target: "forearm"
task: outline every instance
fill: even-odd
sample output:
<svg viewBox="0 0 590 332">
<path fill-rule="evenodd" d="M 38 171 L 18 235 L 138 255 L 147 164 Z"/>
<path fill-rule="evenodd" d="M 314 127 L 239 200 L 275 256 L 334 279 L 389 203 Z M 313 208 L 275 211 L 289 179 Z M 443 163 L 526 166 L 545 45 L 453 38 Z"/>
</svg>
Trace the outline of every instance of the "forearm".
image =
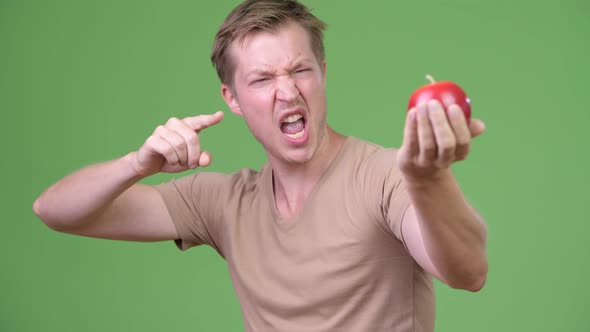
<svg viewBox="0 0 590 332">
<path fill-rule="evenodd" d="M 487 234 L 485 223 L 465 199 L 450 169 L 442 172 L 441 176 L 427 183 L 418 181 L 407 181 L 408 190 L 411 197 L 428 254 L 437 270 L 452 287 L 465 289 L 476 290 L 482 287 L 487 273 L 487 260 L 485 247 Z"/>
<path fill-rule="evenodd" d="M 35 202 L 33 206 L 34 211 L 49 227 L 59 230 L 66 230 L 90 221 L 99 214 L 122 193 L 143 178 L 136 174 L 131 162 L 132 154 L 110 161 L 85 167 L 65 177 L 48 188 Z"/>
</svg>

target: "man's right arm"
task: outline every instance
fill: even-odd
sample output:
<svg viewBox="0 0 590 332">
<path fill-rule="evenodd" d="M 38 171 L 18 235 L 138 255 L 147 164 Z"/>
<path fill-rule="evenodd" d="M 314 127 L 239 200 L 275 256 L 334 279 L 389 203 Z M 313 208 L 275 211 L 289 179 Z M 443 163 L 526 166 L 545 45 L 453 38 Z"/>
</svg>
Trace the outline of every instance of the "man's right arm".
<svg viewBox="0 0 590 332">
<path fill-rule="evenodd" d="M 50 228 L 62 232 L 92 237 L 136 241 L 150 241 L 173 240 L 179 237 L 163 199 L 154 187 L 137 183 L 142 179 L 158 172 L 178 173 L 199 166 L 208 166 L 211 160 L 210 154 L 200 149 L 199 131 L 221 121 L 224 113 L 218 112 L 211 115 L 203 115 L 180 120 L 172 117 L 164 126 L 159 126 L 138 151 L 130 153 L 121 158 L 83 168 L 65 177 L 47 189 L 33 204 L 33 210 Z"/>
</svg>

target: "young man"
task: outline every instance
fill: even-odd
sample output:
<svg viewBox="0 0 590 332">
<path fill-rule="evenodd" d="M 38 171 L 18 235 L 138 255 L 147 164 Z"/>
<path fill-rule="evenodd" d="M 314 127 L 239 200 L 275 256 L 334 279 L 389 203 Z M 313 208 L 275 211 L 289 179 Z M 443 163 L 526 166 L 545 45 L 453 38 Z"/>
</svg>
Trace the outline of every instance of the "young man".
<svg viewBox="0 0 590 332">
<path fill-rule="evenodd" d="M 137 182 L 157 172 L 177 173 L 211 164 L 211 157 L 200 145 L 199 132 L 222 121 L 223 113 L 170 120 L 156 129 L 139 149 L 119 159 L 81 169 L 51 186 L 34 204 L 34 211 L 49 227 L 62 232 L 102 238 L 141 241 L 175 240 L 182 250 L 202 244 L 213 246 L 226 261 L 241 305 L 246 331 L 433 331 L 434 321 L 434 300 L 431 275 L 453 287 L 477 292 L 484 284 L 487 276 L 486 229 L 482 220 L 464 198 L 449 167 L 467 156 L 472 138 L 484 132 L 483 122 L 474 119 L 468 124 L 458 106 L 451 107 L 448 117 L 438 102 L 423 103 L 408 113 L 401 149 L 387 149 L 336 132 L 326 124 L 326 68 L 322 37 L 324 25 L 297 1 L 263 0 L 244 2 L 228 15 L 216 37 L 212 58 L 220 78 L 222 96 L 233 113 L 241 115 L 266 152 L 269 162 L 258 172 L 244 169 L 232 174 L 200 172 L 153 187 Z"/>
</svg>

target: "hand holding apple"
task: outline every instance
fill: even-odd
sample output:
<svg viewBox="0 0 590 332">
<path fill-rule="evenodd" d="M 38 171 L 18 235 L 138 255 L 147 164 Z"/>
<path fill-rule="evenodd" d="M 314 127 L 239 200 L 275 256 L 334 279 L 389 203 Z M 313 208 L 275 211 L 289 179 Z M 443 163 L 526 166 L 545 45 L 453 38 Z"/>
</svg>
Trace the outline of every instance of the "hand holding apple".
<svg viewBox="0 0 590 332">
<path fill-rule="evenodd" d="M 451 82 L 440 82 L 430 84 L 419 89 L 410 97 L 409 109 L 404 130 L 403 142 L 398 155 L 398 164 L 405 178 L 411 182 L 428 182 L 450 174 L 449 170 L 452 163 L 465 159 L 470 151 L 472 138 L 482 133 L 486 127 L 479 119 L 471 119 L 469 100 L 461 88 Z"/>
<path fill-rule="evenodd" d="M 426 77 L 430 82 L 430 83 L 416 90 L 410 97 L 408 105 L 408 110 L 409 110 L 415 107 L 419 104 L 428 102 L 430 100 L 435 99 L 439 101 L 447 111 L 450 106 L 454 104 L 458 105 L 463 111 L 468 122 L 471 117 L 471 113 L 470 100 L 462 88 L 458 85 L 450 81 L 445 81 L 435 82 L 432 76 L 428 75 Z"/>
</svg>

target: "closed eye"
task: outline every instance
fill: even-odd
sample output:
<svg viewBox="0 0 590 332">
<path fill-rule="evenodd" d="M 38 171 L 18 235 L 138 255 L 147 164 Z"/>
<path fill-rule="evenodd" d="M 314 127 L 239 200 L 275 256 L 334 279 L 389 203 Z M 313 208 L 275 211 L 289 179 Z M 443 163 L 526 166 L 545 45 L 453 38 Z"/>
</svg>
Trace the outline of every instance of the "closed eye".
<svg viewBox="0 0 590 332">
<path fill-rule="evenodd" d="M 251 84 L 254 84 L 261 83 L 265 82 L 269 80 L 270 79 L 265 77 L 263 78 L 259 78 L 252 81 Z"/>
</svg>

